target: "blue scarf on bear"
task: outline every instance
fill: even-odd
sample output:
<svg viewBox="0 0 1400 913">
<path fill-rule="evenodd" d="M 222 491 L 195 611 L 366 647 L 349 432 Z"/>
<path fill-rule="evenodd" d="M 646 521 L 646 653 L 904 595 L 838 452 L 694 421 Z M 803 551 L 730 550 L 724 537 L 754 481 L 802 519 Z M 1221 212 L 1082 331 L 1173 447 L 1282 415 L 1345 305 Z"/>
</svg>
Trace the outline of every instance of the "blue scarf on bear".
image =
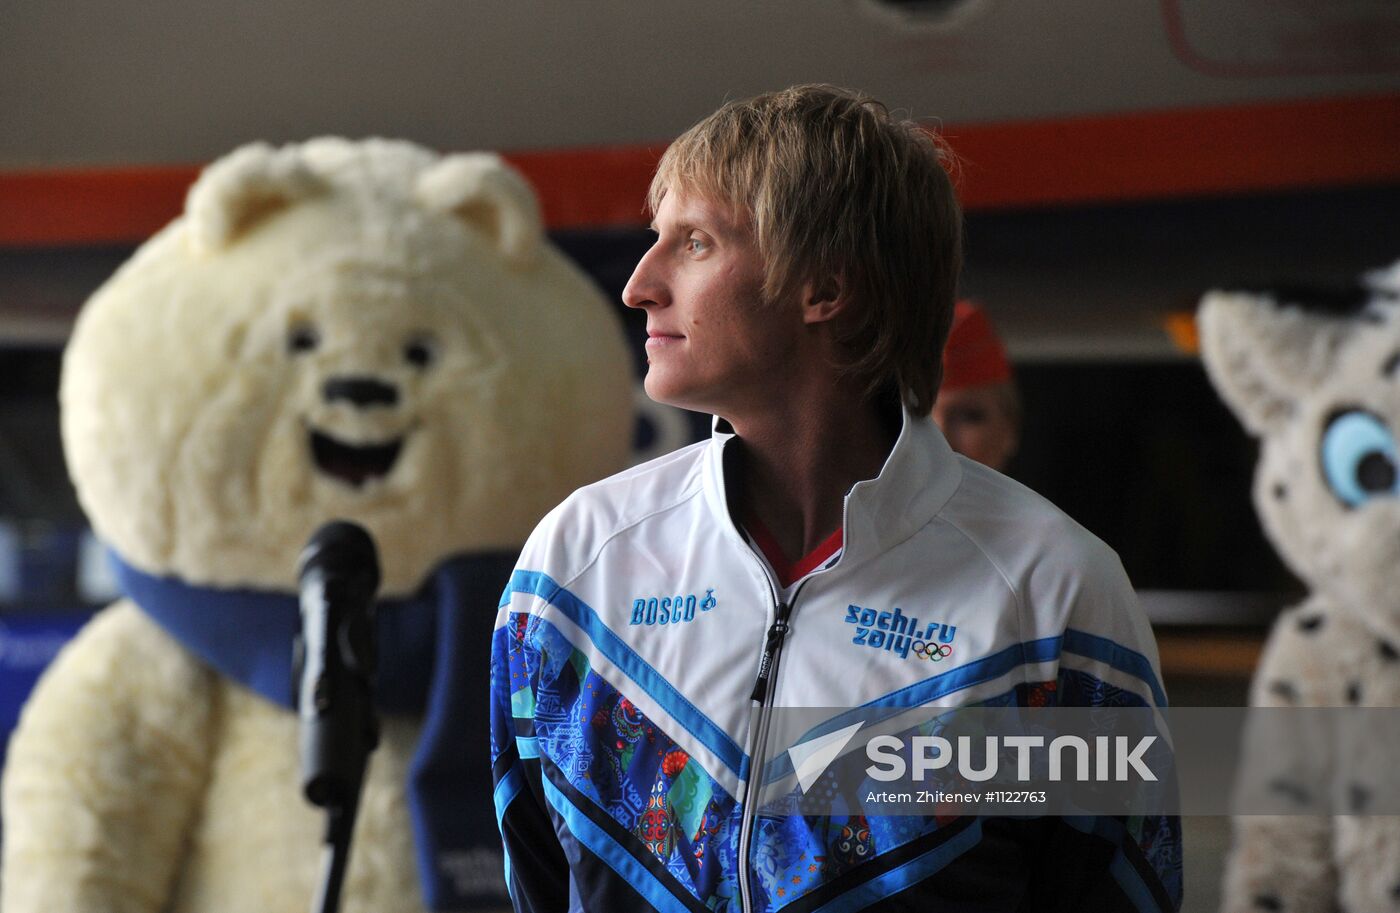
<svg viewBox="0 0 1400 913">
<path fill-rule="evenodd" d="M 420 879 L 428 908 L 446 910 L 504 897 L 504 884 L 486 885 L 480 875 L 481 849 L 499 854 L 490 785 L 488 700 L 491 634 L 498 605 L 516 560 L 514 552 L 458 555 L 440 564 L 413 597 L 376 603 L 379 667 L 375 688 L 377 706 L 383 713 L 422 715 L 425 724 L 412 761 L 407 787 Z M 296 594 L 195 586 L 178 579 L 146 574 L 109 552 L 120 589 L 174 639 L 214 669 L 283 707 L 295 709 L 291 668 L 294 637 L 300 632 L 299 602 Z"/>
</svg>

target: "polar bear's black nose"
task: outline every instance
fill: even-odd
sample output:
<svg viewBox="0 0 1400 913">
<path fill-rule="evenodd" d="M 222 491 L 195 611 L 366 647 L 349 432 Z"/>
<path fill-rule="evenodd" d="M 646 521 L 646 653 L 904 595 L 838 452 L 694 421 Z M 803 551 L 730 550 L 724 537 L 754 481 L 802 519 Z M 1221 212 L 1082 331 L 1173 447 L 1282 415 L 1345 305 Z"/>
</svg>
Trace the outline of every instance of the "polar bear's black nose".
<svg viewBox="0 0 1400 913">
<path fill-rule="evenodd" d="M 358 407 L 366 407 L 376 405 L 394 406 L 398 401 L 398 391 L 395 387 L 369 377 L 335 377 L 326 381 L 323 390 L 323 396 L 328 404 L 341 400 L 345 400 Z"/>
</svg>

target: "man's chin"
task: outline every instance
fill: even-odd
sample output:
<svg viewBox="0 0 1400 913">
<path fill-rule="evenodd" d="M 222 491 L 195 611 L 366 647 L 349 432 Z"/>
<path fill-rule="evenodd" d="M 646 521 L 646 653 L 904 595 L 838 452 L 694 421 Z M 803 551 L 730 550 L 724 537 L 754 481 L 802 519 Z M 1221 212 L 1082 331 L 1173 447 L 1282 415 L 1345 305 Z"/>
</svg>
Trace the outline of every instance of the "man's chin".
<svg viewBox="0 0 1400 913">
<path fill-rule="evenodd" d="M 677 406 L 676 397 L 678 391 L 675 384 L 665 377 L 665 371 L 659 371 L 653 364 L 649 369 L 644 379 L 643 388 L 647 396 L 655 402 L 666 405 Z"/>
<path fill-rule="evenodd" d="M 684 410 L 711 414 L 715 411 L 704 397 L 698 395 L 693 388 L 657 372 L 654 366 L 644 378 L 643 388 L 648 398 L 657 403 Z"/>
</svg>

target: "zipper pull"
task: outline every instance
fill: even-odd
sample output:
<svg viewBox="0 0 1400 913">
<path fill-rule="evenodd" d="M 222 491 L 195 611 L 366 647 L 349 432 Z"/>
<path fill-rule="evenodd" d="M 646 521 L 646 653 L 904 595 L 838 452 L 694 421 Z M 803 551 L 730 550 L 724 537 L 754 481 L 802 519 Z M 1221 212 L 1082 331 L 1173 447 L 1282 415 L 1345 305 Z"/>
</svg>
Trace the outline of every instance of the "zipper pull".
<svg viewBox="0 0 1400 913">
<path fill-rule="evenodd" d="M 755 685 L 750 700 L 760 705 L 765 703 L 772 664 L 790 627 L 789 622 L 791 607 L 788 602 L 778 602 L 775 618 L 766 635 L 764 648 Z"/>
</svg>

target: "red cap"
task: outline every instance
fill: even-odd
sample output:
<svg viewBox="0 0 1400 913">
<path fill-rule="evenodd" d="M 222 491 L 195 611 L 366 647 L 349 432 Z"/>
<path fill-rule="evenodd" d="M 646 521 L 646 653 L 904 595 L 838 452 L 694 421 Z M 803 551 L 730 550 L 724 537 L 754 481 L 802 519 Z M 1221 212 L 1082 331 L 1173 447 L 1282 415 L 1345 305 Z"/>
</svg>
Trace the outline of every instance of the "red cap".
<svg viewBox="0 0 1400 913">
<path fill-rule="evenodd" d="M 954 318 L 944 354 L 942 390 L 953 390 L 1008 381 L 1012 376 L 1011 368 L 1003 345 L 982 309 L 974 303 L 965 300 L 956 302 Z"/>
</svg>

